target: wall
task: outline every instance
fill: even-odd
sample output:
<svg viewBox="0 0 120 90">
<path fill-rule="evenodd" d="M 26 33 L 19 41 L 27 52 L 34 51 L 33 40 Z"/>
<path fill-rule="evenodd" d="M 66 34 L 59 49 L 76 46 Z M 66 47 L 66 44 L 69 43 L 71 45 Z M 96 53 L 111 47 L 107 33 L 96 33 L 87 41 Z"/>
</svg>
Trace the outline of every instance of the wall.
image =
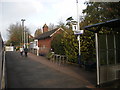
<svg viewBox="0 0 120 90">
<path fill-rule="evenodd" d="M 56 32 L 51 36 L 53 37 L 49 38 L 48 38 L 41 40 L 38 41 L 39 53 L 42 54 L 47 54 L 51 49 L 51 41 L 53 40 L 54 36 L 58 34 L 63 33 L 63 32 L 64 31 L 60 30 Z"/>
<path fill-rule="evenodd" d="M 38 47 L 39 45 L 39 53 L 42 54 L 46 54 L 50 51 L 51 47 L 51 44 L 52 38 L 46 38 L 48 39 L 39 40 Z"/>
</svg>

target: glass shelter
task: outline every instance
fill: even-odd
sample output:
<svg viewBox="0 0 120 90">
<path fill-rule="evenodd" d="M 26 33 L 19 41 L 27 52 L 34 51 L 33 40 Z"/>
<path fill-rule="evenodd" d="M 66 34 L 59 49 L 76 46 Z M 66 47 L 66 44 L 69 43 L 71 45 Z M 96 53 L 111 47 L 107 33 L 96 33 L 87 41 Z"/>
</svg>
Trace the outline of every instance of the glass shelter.
<svg viewBox="0 0 120 90">
<path fill-rule="evenodd" d="M 85 26 L 84 29 L 87 30 L 94 32 L 95 34 L 96 51 L 96 55 L 97 71 L 97 85 L 99 85 L 109 82 L 117 80 L 120 80 L 120 19 L 115 19 L 101 23 L 98 23 L 93 25 Z M 104 27 L 104 29 L 106 28 L 110 30 L 111 30 L 112 33 L 106 34 L 101 34 L 100 32 Z"/>
</svg>

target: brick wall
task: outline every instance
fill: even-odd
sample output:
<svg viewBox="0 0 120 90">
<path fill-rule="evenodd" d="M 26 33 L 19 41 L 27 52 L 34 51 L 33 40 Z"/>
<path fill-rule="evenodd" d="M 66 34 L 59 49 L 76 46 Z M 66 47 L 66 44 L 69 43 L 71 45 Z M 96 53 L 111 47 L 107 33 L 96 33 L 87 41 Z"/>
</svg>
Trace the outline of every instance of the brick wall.
<svg viewBox="0 0 120 90">
<path fill-rule="evenodd" d="M 46 32 L 48 32 L 48 26 L 45 24 L 43 27 L 43 33 Z"/>
<path fill-rule="evenodd" d="M 51 44 L 52 38 L 46 38 L 48 39 L 39 40 L 38 44 L 39 48 L 39 53 L 42 54 L 46 54 L 50 51 L 51 47 Z"/>
<path fill-rule="evenodd" d="M 50 38 L 43 39 L 38 41 L 39 53 L 42 54 L 46 54 L 50 51 L 51 47 L 51 41 L 53 40 L 54 36 L 60 33 L 64 33 L 62 32 L 64 31 L 60 30 L 58 31 Z"/>
</svg>

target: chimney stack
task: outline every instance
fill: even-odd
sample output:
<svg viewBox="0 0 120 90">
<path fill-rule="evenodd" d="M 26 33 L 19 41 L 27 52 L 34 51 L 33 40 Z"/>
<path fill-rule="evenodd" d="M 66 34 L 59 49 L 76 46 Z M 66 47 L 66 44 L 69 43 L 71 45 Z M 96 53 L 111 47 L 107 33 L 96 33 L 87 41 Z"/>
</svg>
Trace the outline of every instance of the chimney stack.
<svg viewBox="0 0 120 90">
<path fill-rule="evenodd" d="M 48 31 L 48 26 L 45 24 L 44 23 L 43 29 L 43 33 Z"/>
</svg>

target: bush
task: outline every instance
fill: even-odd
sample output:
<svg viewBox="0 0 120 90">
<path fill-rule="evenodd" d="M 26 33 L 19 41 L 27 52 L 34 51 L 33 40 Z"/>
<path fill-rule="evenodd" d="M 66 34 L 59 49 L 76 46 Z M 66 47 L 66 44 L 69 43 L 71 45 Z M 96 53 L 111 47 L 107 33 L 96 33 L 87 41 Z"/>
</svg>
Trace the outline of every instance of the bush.
<svg viewBox="0 0 120 90">
<path fill-rule="evenodd" d="M 51 43 L 52 51 L 56 53 L 57 54 L 64 55 L 65 53 L 64 47 L 64 43 L 62 43 L 63 34 L 59 34 L 55 35 Z"/>
</svg>

